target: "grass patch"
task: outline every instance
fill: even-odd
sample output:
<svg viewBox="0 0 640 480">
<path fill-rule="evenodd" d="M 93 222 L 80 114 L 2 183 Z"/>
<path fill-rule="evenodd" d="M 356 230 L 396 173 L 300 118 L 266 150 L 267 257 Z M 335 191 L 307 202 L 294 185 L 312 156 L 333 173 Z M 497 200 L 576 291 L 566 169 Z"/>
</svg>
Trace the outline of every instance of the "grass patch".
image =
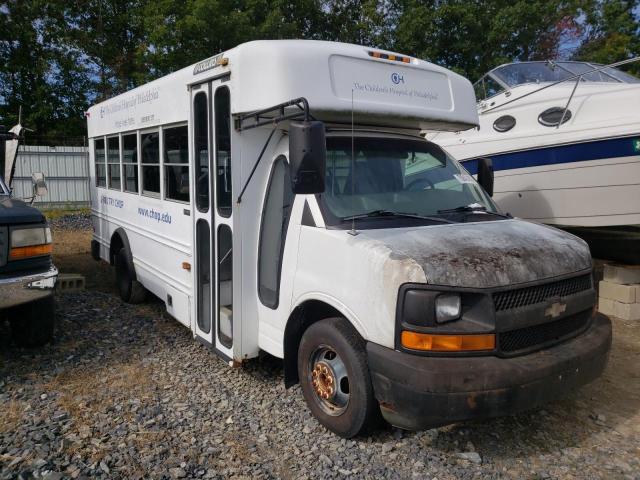
<svg viewBox="0 0 640 480">
<path fill-rule="evenodd" d="M 21 422 L 24 410 L 26 407 L 26 403 L 12 399 L 2 406 L 2 413 L 0 416 L 0 433 L 3 433 L 15 430 Z"/>
<path fill-rule="evenodd" d="M 40 208 L 41 212 L 46 216 L 47 220 L 54 220 L 62 217 L 80 214 L 85 215 L 90 214 L 91 210 L 89 207 L 59 207 L 55 208 Z"/>
</svg>

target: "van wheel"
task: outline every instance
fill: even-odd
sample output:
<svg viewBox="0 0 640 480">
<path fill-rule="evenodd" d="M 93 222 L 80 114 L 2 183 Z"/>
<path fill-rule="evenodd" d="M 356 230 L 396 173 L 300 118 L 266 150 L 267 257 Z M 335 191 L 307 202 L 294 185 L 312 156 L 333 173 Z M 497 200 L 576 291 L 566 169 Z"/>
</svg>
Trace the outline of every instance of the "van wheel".
<svg viewBox="0 0 640 480">
<path fill-rule="evenodd" d="M 364 432 L 374 425 L 380 417 L 379 407 L 374 395 L 367 364 L 364 342 L 345 318 L 330 318 L 313 324 L 304 332 L 298 351 L 298 372 L 304 397 L 308 406 L 315 417 L 327 428 L 341 437 L 350 438 Z"/>
<path fill-rule="evenodd" d="M 137 304 L 143 302 L 146 297 L 147 291 L 141 283 L 133 279 L 133 272 L 130 271 L 127 252 L 125 248 L 121 248 L 116 255 L 115 261 L 116 277 L 116 282 L 120 297 L 124 301 L 131 304 Z"/>
<path fill-rule="evenodd" d="M 53 340 L 54 335 L 55 317 L 55 302 L 52 295 L 43 299 L 27 303 L 13 308 L 9 313 L 9 319 L 11 327 L 12 338 L 17 345 L 28 348 L 41 346 Z"/>
</svg>

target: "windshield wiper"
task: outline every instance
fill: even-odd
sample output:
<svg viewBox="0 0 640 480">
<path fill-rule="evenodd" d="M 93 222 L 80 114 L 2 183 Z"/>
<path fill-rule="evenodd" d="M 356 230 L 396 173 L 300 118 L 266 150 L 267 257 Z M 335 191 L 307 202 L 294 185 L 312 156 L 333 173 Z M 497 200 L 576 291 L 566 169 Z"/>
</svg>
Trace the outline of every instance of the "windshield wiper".
<svg viewBox="0 0 640 480">
<path fill-rule="evenodd" d="M 398 212 L 383 209 L 379 209 L 368 212 L 360 214 L 344 217 L 340 219 L 343 221 L 348 221 L 362 219 L 366 218 L 385 217 L 397 217 L 412 218 L 419 219 L 428 220 L 440 223 L 455 223 L 455 222 L 438 217 L 424 216 L 412 213 Z"/>
<path fill-rule="evenodd" d="M 476 203 L 468 205 L 460 206 L 455 208 L 438 210 L 438 214 L 459 213 L 470 214 L 479 213 L 493 215 L 505 218 L 513 218 L 511 215 L 494 212 L 487 211 L 486 207 L 479 204 Z"/>
</svg>

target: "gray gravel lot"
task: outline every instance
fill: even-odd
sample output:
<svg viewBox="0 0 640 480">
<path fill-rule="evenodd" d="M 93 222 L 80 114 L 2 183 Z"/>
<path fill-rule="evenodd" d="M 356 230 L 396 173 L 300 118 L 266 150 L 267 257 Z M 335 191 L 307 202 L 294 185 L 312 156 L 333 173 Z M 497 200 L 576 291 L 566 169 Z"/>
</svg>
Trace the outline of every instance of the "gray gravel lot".
<svg viewBox="0 0 640 480">
<path fill-rule="evenodd" d="M 424 478 L 439 480 L 461 478 L 612 478 L 640 479 L 640 326 L 614 321 L 614 352 L 604 377 L 574 394 L 539 411 L 493 420 L 470 422 L 412 434 L 388 427 L 367 438 L 344 440 L 329 433 L 310 416 L 298 387 L 286 391 L 282 384 L 282 362 L 266 355 L 239 369 L 231 368 L 192 338 L 189 331 L 167 316 L 160 301 L 134 306 L 122 303 L 116 295 L 90 287 L 88 291 L 58 297 L 58 329 L 55 344 L 38 350 L 20 350 L 10 344 L 6 323 L 0 327 L 0 479 L 27 478 Z M 104 275 L 109 275 L 105 265 L 90 264 Z M 58 263 L 64 272 L 63 258 Z"/>
</svg>

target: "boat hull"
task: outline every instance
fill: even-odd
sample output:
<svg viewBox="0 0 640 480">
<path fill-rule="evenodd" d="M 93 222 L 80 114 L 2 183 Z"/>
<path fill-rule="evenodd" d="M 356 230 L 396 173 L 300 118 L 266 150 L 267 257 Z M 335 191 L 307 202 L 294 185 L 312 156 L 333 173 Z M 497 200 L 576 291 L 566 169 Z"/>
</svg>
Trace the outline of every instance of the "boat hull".
<svg viewBox="0 0 640 480">
<path fill-rule="evenodd" d="M 596 140 L 565 145 L 557 145 L 523 151 L 491 155 L 495 174 L 494 199 L 502 210 L 518 217 L 558 226 L 579 227 L 605 227 L 631 225 L 640 225 L 640 132 L 638 135 Z M 474 175 L 477 171 L 477 158 L 461 162 Z"/>
</svg>

